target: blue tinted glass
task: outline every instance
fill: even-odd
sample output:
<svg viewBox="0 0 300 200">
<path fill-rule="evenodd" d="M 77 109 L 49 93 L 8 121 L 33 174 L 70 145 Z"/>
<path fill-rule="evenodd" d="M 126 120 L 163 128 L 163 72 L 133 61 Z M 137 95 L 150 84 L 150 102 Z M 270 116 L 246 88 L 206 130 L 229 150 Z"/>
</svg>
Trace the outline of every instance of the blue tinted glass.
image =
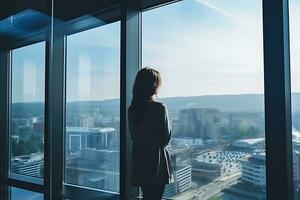
<svg viewBox="0 0 300 200">
<path fill-rule="evenodd" d="M 299 33 L 300 35 L 300 30 L 298 25 L 300 17 L 300 1 L 296 0 L 291 0 L 290 3 L 289 13 L 290 15 L 289 19 L 290 23 L 290 48 L 291 70 L 291 79 L 292 101 L 292 128 L 293 150 L 293 165 L 294 169 L 293 172 L 294 186 L 295 190 L 294 199 L 300 199 L 300 113 L 299 100 L 300 84 L 298 76 L 300 75 L 300 70 L 299 66 L 300 62 L 299 56 L 300 50 L 300 40 Z"/>
<path fill-rule="evenodd" d="M 67 37 L 67 88 L 66 93 L 67 97 L 66 108 L 65 163 L 65 183 L 118 193 L 119 191 L 119 179 L 120 135 L 119 129 L 120 117 L 119 113 L 120 103 L 120 22 L 106 25 L 71 35 Z"/>
<path fill-rule="evenodd" d="M 44 169 L 44 110 L 45 88 L 45 42 L 39 43 L 12 50 L 12 56 L 11 60 L 12 64 L 12 70 L 11 74 L 12 84 L 11 95 L 12 93 L 11 102 L 10 134 L 11 159 L 10 173 L 29 177 L 42 178 Z"/>
<path fill-rule="evenodd" d="M 165 192 L 165 197 L 177 199 L 265 199 L 266 185 L 264 110 L 263 40 L 262 21 L 262 0 L 185 0 L 170 5 L 144 12 L 143 17 L 143 66 L 153 67 L 161 73 L 162 79 L 162 85 L 158 92 L 158 100 L 167 103 L 172 127 L 173 137 L 169 148 L 174 170 L 174 183 L 167 185 Z"/>
</svg>

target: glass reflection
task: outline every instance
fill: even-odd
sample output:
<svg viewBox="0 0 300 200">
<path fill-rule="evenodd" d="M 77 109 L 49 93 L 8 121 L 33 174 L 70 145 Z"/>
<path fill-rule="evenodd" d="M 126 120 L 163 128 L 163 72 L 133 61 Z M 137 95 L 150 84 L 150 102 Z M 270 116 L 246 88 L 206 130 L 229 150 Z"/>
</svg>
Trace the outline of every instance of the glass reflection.
<svg viewBox="0 0 300 200">
<path fill-rule="evenodd" d="M 120 88 L 120 23 L 117 22 L 74 34 L 67 37 L 67 101 L 66 106 L 65 165 L 65 182 L 69 184 L 87 187 L 113 192 L 119 192 L 119 173 L 120 141 L 119 128 L 120 118 L 119 114 L 120 102 L 119 98 Z"/>
<path fill-rule="evenodd" d="M 44 172 L 44 116 L 45 82 L 45 42 L 39 43 L 12 50 L 12 69 L 11 76 L 12 80 L 11 99 L 10 137 L 11 157 L 10 172 L 13 174 L 38 178 L 43 178 Z"/>
</svg>

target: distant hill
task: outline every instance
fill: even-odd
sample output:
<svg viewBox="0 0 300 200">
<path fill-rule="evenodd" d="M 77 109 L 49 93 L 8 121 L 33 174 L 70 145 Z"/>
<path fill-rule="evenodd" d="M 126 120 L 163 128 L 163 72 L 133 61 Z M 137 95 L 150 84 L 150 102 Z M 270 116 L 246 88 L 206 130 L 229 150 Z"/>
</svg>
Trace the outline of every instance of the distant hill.
<svg viewBox="0 0 300 200">
<path fill-rule="evenodd" d="M 208 95 L 204 96 L 184 97 L 175 97 L 162 99 L 167 105 L 170 110 L 174 109 L 179 110 L 186 108 L 216 108 L 224 112 L 262 112 L 264 108 L 264 98 L 262 94 L 245 94 L 243 95 Z"/>
<path fill-rule="evenodd" d="M 160 100 L 166 103 L 171 114 L 174 115 L 178 113 L 181 109 L 190 108 L 216 108 L 224 112 L 263 112 L 264 108 L 264 96 L 261 94 L 243 94 L 241 95 L 209 95 L 203 96 L 181 97 L 177 97 L 163 98 Z M 112 100 L 94 101 L 68 102 L 66 107 L 68 112 L 78 113 L 81 112 L 91 112 L 97 109 L 105 115 L 118 115 L 119 111 L 119 99 L 110 99 Z M 38 114 L 43 109 L 44 103 L 14 103 L 12 106 L 13 115 L 17 115 L 26 113 L 30 112 L 31 113 Z M 300 112 L 300 93 L 293 93 L 292 96 L 293 112 Z"/>
<path fill-rule="evenodd" d="M 31 103 L 13 103 L 12 106 L 11 110 L 12 114 L 12 117 L 19 118 L 17 117 L 23 118 L 21 117 L 28 118 L 34 116 L 39 116 L 43 115 L 44 109 L 44 103 L 40 102 L 33 102 Z"/>
<path fill-rule="evenodd" d="M 96 111 L 97 111 L 103 115 L 109 116 L 110 115 L 117 116 L 119 115 L 120 107 L 120 99 L 109 99 L 111 100 L 93 101 L 84 101 L 72 102 L 68 102 L 66 105 L 66 111 L 72 113 L 90 113 Z"/>
<path fill-rule="evenodd" d="M 242 94 L 240 95 L 207 95 L 203 96 L 183 97 L 175 97 L 160 99 L 166 103 L 170 112 L 176 112 L 179 110 L 186 108 L 216 108 L 224 112 L 251 112 L 256 113 L 264 111 L 264 94 Z M 292 93 L 292 108 L 293 112 L 300 112 L 300 93 Z"/>
</svg>

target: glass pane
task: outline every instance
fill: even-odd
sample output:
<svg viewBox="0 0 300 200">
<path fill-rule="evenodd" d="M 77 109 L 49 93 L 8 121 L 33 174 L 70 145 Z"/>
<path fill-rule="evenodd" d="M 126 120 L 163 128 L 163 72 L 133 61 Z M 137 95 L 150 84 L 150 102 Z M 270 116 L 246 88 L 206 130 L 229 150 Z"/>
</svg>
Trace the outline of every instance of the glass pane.
<svg viewBox="0 0 300 200">
<path fill-rule="evenodd" d="M 299 45 L 300 40 L 299 33 L 300 35 L 300 30 L 298 25 L 300 17 L 300 1 L 296 0 L 291 0 L 290 3 L 290 13 L 289 11 L 290 16 L 289 21 L 290 19 L 290 48 L 291 70 L 291 79 L 292 101 L 292 127 L 293 149 L 293 164 L 294 168 L 293 172 L 294 172 L 293 176 L 294 180 L 295 194 L 294 199 L 300 199 L 300 114 L 299 99 L 300 85 L 299 78 L 297 78 L 300 74 L 300 67 L 299 69 L 300 61 L 299 57 L 300 49 L 300 43 Z"/>
<path fill-rule="evenodd" d="M 65 148 L 65 183 L 75 185 L 93 188 L 111 192 L 119 192 L 119 171 L 120 141 L 119 128 L 120 116 L 119 117 L 120 104 L 120 22 L 110 24 L 71 35 L 67 37 L 67 84 L 66 123 Z"/>
<path fill-rule="evenodd" d="M 10 195 L 10 200 L 43 200 L 44 198 L 43 194 L 30 191 L 17 188 L 13 187 L 10 188 L 11 197 Z"/>
<path fill-rule="evenodd" d="M 158 70 L 162 76 L 162 86 L 158 93 L 159 100 L 167 103 L 172 126 L 173 138 L 169 148 L 173 164 L 175 183 L 167 185 L 164 196 L 175 199 L 266 199 L 266 185 L 264 109 L 263 54 L 262 9 L 262 0 L 241 1 L 237 0 L 212 0 L 208 1 L 200 0 L 185 0 L 180 2 L 148 11 L 143 13 L 143 67 L 149 66 Z"/>
<path fill-rule="evenodd" d="M 11 77 L 12 81 L 11 92 L 11 107 L 10 130 L 10 143 L 11 157 L 10 170 L 11 174 L 15 174 L 29 177 L 42 178 L 44 174 L 44 110 L 45 88 L 45 42 L 38 43 L 13 50 L 11 59 L 12 65 Z"/>
</svg>

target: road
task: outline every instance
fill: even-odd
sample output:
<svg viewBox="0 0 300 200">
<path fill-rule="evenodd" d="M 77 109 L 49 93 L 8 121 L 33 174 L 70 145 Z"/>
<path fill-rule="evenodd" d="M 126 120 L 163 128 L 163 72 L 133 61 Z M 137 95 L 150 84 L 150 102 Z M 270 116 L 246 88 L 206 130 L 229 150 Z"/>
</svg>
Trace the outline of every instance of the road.
<svg viewBox="0 0 300 200">
<path fill-rule="evenodd" d="M 237 173 L 231 174 L 231 175 L 227 177 L 223 177 L 215 180 L 208 184 L 198 188 L 187 191 L 171 199 L 177 200 L 181 200 L 183 199 L 190 200 L 206 200 L 220 193 L 223 189 L 227 188 L 231 185 L 235 184 L 240 177 L 241 175 L 238 171 Z"/>
</svg>

